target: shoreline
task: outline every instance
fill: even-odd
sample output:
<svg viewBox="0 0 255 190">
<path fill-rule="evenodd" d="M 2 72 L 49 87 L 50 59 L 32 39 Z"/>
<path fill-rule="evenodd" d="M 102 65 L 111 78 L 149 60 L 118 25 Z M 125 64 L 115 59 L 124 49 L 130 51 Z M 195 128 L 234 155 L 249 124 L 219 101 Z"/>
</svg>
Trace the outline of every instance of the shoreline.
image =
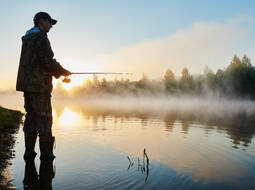
<svg viewBox="0 0 255 190">
<path fill-rule="evenodd" d="M 23 114 L 19 111 L 4 108 L 0 106 L 0 189 L 10 189 L 7 187 L 11 187 L 11 185 L 7 178 L 5 176 L 5 170 L 11 165 L 11 161 L 15 156 L 15 152 L 14 154 L 13 148 L 15 144 L 16 138 L 15 140 L 15 135 L 18 131 L 21 121 Z"/>
</svg>

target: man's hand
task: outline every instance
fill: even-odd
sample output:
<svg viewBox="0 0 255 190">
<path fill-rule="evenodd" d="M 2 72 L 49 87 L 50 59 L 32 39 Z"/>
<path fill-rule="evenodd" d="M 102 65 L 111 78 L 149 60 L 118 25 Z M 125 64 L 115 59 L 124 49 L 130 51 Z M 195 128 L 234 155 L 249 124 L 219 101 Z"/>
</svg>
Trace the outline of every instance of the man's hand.
<svg viewBox="0 0 255 190">
<path fill-rule="evenodd" d="M 66 77 L 71 75 L 72 73 L 69 71 L 63 68 L 62 69 L 60 72 L 54 74 L 54 76 L 57 80 L 60 76 L 65 76 Z"/>
<path fill-rule="evenodd" d="M 70 76 L 72 73 L 69 71 L 65 69 L 63 69 L 63 76 Z"/>
</svg>

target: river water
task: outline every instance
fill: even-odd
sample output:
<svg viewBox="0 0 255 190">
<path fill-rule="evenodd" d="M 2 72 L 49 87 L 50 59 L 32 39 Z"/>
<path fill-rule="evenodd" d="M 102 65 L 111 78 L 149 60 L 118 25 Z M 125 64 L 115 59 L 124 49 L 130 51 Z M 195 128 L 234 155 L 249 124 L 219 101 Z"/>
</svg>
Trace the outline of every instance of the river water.
<svg viewBox="0 0 255 190">
<path fill-rule="evenodd" d="M 104 109 L 97 109 L 96 105 L 93 109 L 88 109 L 91 105 L 84 105 L 75 103 L 57 102 L 53 104 L 54 121 L 53 130 L 56 140 L 55 159 L 52 166 L 46 167 L 46 183 L 56 190 L 76 189 L 74 190 L 92 189 L 197 189 L 255 189 L 255 130 L 254 121 L 255 115 L 249 107 L 242 107 L 239 111 L 234 102 L 222 106 L 225 108 L 229 106 L 229 112 L 225 110 L 218 115 L 213 113 L 204 107 L 188 108 L 189 113 L 181 114 L 175 109 L 168 112 L 161 105 L 162 113 L 154 107 L 155 112 L 145 111 L 128 109 L 128 111 L 118 110 L 118 106 L 110 110 L 104 106 Z M 13 161 L 13 179 L 12 184 L 18 189 L 23 189 L 23 182 L 25 175 L 25 163 L 22 157 L 24 152 L 24 144 L 22 126 L 17 136 L 17 142 L 15 147 L 16 155 Z M 38 141 L 36 151 L 38 155 L 35 160 L 35 169 L 27 169 L 26 174 L 34 179 L 45 166 L 40 167 Z M 10 107 L 22 108 L 22 96 L 20 102 L 14 105 L 10 103 Z M 250 105 L 254 107 L 253 103 L 241 102 L 237 105 Z M 235 114 L 228 114 L 233 112 L 230 108 L 235 109 Z M 204 109 L 198 114 L 196 109 Z M 211 115 L 207 117 L 202 113 L 206 113 Z M 250 112 L 244 112 L 246 108 Z"/>
</svg>

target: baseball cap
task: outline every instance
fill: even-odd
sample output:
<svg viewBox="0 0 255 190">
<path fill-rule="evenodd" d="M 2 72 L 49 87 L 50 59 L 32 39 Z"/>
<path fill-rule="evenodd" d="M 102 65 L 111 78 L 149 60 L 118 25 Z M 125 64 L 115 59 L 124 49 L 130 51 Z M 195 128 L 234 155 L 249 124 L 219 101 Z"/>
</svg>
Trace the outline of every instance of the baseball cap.
<svg viewBox="0 0 255 190">
<path fill-rule="evenodd" d="M 50 21 L 52 25 L 55 25 L 57 22 L 57 20 L 51 18 L 51 17 L 48 13 L 44 12 L 39 12 L 37 13 L 36 13 L 33 20 L 35 24 L 38 24 L 39 20 L 42 19 L 46 19 Z"/>
</svg>

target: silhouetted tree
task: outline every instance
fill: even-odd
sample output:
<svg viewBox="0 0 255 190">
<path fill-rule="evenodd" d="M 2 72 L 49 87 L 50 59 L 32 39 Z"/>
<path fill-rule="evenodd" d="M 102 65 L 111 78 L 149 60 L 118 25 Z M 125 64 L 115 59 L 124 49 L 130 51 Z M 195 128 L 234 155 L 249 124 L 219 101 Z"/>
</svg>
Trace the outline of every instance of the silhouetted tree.
<svg viewBox="0 0 255 190">
<path fill-rule="evenodd" d="M 245 55 L 244 55 L 241 62 L 243 62 L 241 63 L 248 67 L 252 67 L 250 59 Z"/>
<path fill-rule="evenodd" d="M 230 64 L 227 68 L 224 73 L 224 84 L 228 86 L 224 87 L 227 89 L 227 93 L 236 96 L 245 96 L 253 98 L 255 97 L 255 69 L 251 64 L 249 58 L 245 55 L 243 56 L 242 61 L 235 55 Z"/>
<path fill-rule="evenodd" d="M 213 91 L 216 90 L 217 86 L 217 78 L 216 76 L 211 69 L 210 70 L 208 66 L 206 66 L 204 70 L 204 74 L 205 80 L 207 87 Z"/>
<path fill-rule="evenodd" d="M 180 84 L 180 89 L 185 93 L 191 93 L 192 95 L 194 88 L 193 78 L 190 74 L 188 69 L 186 68 L 188 67 L 184 67 L 182 71 L 181 79 Z"/>
<path fill-rule="evenodd" d="M 95 88 L 99 87 L 100 83 L 100 82 L 97 75 L 93 75 L 93 83 L 94 87 L 97 87 Z"/>
<path fill-rule="evenodd" d="M 173 72 L 169 69 L 168 69 L 165 74 L 164 77 L 163 82 L 164 80 L 165 87 L 167 91 L 173 93 L 176 89 L 176 84 L 177 86 L 175 76 Z"/>
<path fill-rule="evenodd" d="M 104 76 L 100 82 L 96 75 L 93 76 L 92 80 L 86 79 L 81 87 L 75 87 L 71 90 L 72 94 L 82 95 L 87 94 L 101 93 L 120 94 L 124 94 L 128 93 L 137 95 L 138 94 L 155 94 L 167 92 L 173 94 L 184 94 L 182 93 L 193 95 L 205 95 L 208 91 L 212 93 L 228 96 L 252 98 L 255 99 L 255 67 L 251 63 L 250 59 L 245 55 L 241 59 L 236 55 L 235 55 L 226 69 L 218 69 L 215 75 L 211 69 L 205 67 L 203 75 L 191 75 L 187 67 L 182 68 L 181 77 L 176 77 L 172 70 L 168 69 L 165 73 L 162 81 L 150 80 L 148 78 L 143 72 L 143 74 L 140 80 L 136 81 L 125 80 L 124 78 L 111 80 L 107 80 Z M 58 93 L 68 97 L 68 92 L 58 83 L 57 87 Z"/>
</svg>

